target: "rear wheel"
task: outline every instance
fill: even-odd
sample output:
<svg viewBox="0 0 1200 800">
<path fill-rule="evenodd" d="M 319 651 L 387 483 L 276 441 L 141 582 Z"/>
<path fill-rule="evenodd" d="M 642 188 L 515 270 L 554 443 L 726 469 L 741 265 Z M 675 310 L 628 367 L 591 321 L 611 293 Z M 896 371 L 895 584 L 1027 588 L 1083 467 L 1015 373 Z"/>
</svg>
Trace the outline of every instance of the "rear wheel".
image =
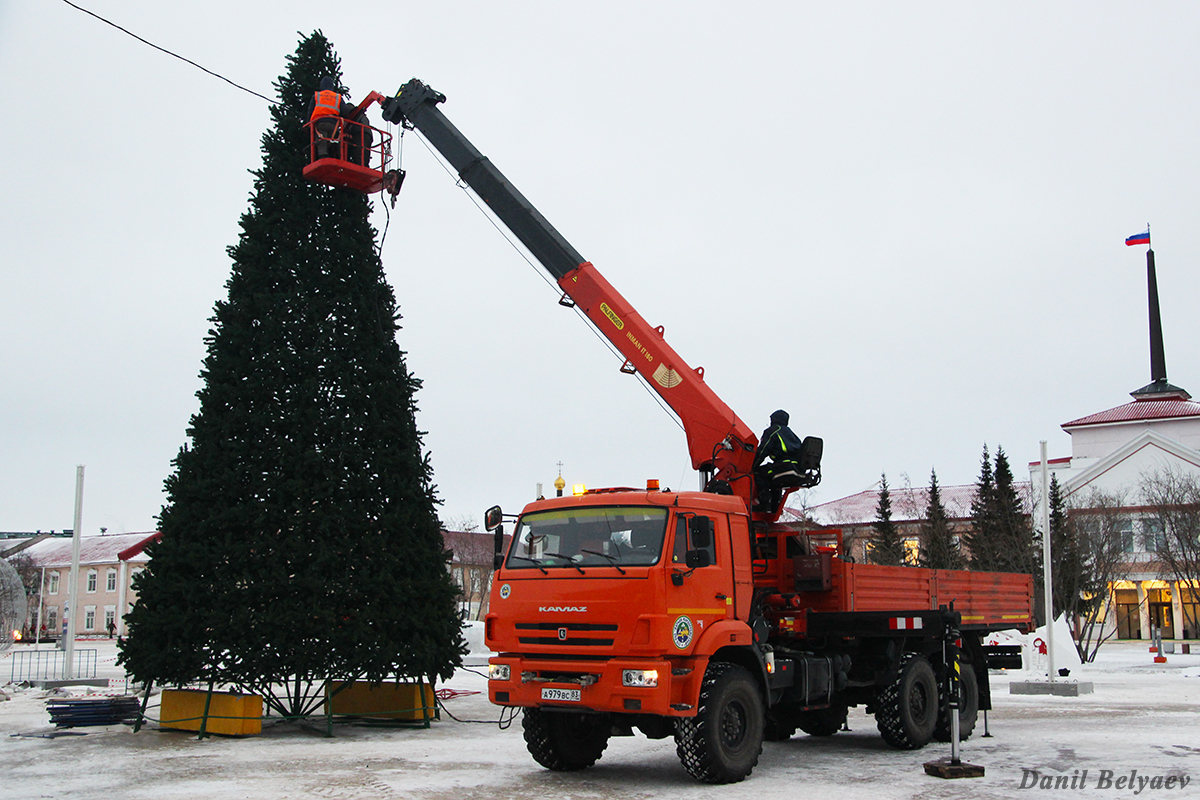
<svg viewBox="0 0 1200 800">
<path fill-rule="evenodd" d="M 558 712 L 535 708 L 526 708 L 523 713 L 523 731 L 528 750 L 537 762 L 548 769 L 556 771 L 570 771 L 583 769 L 592 765 L 600 758 L 607 745 L 612 725 L 610 717 L 606 714 L 592 714 L 577 712 Z"/>
<path fill-rule="evenodd" d="M 971 663 L 960 662 L 961 667 L 960 678 L 959 722 L 960 730 L 960 741 L 970 738 L 977 720 L 979 709 L 979 696 L 978 681 Z M 933 734 L 935 740 L 941 742 L 949 742 L 951 738 L 948 698 L 942 696 L 938 723 Z"/>
<path fill-rule="evenodd" d="M 740 666 L 723 663 L 711 663 L 701 688 L 697 716 L 677 720 L 675 737 L 678 755 L 685 769 L 697 780 L 713 784 L 739 782 L 750 774 L 760 755 L 764 736 L 765 715 L 758 685 L 750 674 Z"/>
<path fill-rule="evenodd" d="M 938 719 L 939 705 L 939 694 L 937 682 L 932 668 L 927 659 L 920 655 L 910 653 L 903 656 L 897 676 L 890 684 L 882 689 L 877 697 L 875 714 L 878 728 L 886 743 L 898 749 L 913 750 L 923 748 L 931 739 Z"/>
</svg>

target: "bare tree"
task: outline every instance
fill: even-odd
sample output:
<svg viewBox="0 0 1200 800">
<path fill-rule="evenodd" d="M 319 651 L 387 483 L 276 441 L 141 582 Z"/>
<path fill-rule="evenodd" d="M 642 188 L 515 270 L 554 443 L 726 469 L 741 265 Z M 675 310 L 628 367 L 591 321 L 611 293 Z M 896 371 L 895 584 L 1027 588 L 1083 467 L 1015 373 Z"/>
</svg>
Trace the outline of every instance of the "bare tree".
<svg viewBox="0 0 1200 800">
<path fill-rule="evenodd" d="M 1200 476 L 1186 472 L 1174 466 L 1143 474 L 1139 485 L 1143 502 L 1151 509 L 1154 516 L 1146 545 L 1148 551 L 1153 552 L 1180 588 L 1192 586 L 1192 602 L 1181 602 L 1187 628 L 1197 631 L 1197 616 L 1196 587 L 1200 586 Z"/>
<path fill-rule="evenodd" d="M 488 598 L 494 573 L 493 562 L 495 540 L 493 535 L 479 532 L 479 525 L 469 516 L 451 517 L 443 525 L 444 530 L 452 535 L 446 536 L 447 545 L 453 552 L 452 569 L 460 570 L 463 613 L 469 615 L 473 609 L 475 619 L 482 619 L 488 607 Z"/>
<path fill-rule="evenodd" d="M 1112 609 L 1111 583 L 1123 574 L 1127 565 L 1125 534 L 1128 517 L 1125 493 L 1094 490 L 1084 498 L 1075 498 L 1066 523 L 1072 527 L 1078 555 L 1074 560 L 1079 568 L 1073 576 L 1064 575 L 1060 590 L 1063 597 L 1072 596 L 1066 603 L 1071 614 L 1077 648 L 1083 662 L 1093 662 L 1102 644 L 1115 635 L 1116 627 L 1105 633 L 1105 621 Z"/>
</svg>

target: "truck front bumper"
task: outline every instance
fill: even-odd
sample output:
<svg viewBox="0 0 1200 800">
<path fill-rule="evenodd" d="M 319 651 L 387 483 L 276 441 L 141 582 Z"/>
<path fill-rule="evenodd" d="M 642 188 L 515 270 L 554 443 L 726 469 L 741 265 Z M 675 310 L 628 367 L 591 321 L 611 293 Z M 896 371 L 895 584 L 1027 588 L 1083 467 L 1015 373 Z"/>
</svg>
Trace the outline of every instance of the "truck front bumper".
<svg viewBox="0 0 1200 800">
<path fill-rule="evenodd" d="M 604 661 L 526 659 L 519 656 L 501 655 L 490 659 L 489 699 L 495 704 L 504 706 L 574 708 L 600 712 L 636 713 L 678 717 L 694 716 L 700 683 L 708 659 L 615 659 Z"/>
</svg>

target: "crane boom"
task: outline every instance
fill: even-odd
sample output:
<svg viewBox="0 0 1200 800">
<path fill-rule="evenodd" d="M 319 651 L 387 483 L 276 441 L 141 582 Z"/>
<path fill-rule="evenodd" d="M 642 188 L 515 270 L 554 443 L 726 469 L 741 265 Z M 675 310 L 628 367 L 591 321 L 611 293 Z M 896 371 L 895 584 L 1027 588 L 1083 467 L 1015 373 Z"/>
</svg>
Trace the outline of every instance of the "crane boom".
<svg viewBox="0 0 1200 800">
<path fill-rule="evenodd" d="M 403 86 L 396 96 L 382 101 L 383 115 L 389 122 L 418 129 L 556 281 L 564 293 L 626 358 L 622 371 L 638 373 L 671 408 L 683 423 L 693 467 L 709 478 L 724 480 L 752 507 L 754 494 L 751 466 L 758 437 L 703 380 L 703 368 L 692 368 L 663 339 L 663 328 L 651 326 L 600 273 L 542 215 L 483 154 L 436 107 L 447 98 L 415 78 Z"/>
</svg>

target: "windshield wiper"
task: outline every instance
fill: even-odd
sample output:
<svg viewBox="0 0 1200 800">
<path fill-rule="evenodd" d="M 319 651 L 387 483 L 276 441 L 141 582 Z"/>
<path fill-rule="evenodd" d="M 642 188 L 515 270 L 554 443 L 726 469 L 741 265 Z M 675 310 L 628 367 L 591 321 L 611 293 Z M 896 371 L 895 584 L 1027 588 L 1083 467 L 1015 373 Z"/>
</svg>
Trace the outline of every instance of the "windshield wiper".
<svg viewBox="0 0 1200 800">
<path fill-rule="evenodd" d="M 581 552 L 599 556 L 608 559 L 612 564 L 623 576 L 627 572 L 617 563 L 617 559 L 610 555 L 602 552 L 581 548 Z"/>
<path fill-rule="evenodd" d="M 563 559 L 568 562 L 568 564 L 578 570 L 582 574 L 586 574 L 580 566 L 574 562 L 573 557 L 558 553 L 547 552 L 546 555 Z"/>
<path fill-rule="evenodd" d="M 510 555 L 509 558 L 514 559 L 527 561 L 533 564 L 544 574 L 548 574 L 548 571 L 541 565 L 539 561 L 535 559 L 517 555 Z"/>
</svg>

